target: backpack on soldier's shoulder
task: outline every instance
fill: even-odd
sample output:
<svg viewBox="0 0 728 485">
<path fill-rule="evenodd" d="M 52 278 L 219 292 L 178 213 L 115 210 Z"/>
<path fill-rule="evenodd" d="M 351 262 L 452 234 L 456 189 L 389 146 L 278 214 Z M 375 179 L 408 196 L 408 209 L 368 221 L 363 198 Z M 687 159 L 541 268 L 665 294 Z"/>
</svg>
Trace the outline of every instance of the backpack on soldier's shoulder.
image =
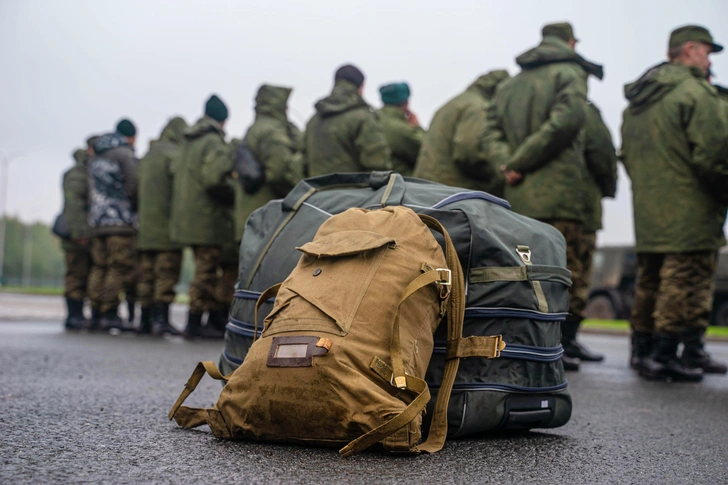
<svg viewBox="0 0 728 485">
<path fill-rule="evenodd" d="M 467 348 L 467 356 L 497 358 L 505 346 L 500 336 L 462 338 L 465 299 L 463 271 L 449 235 L 436 219 L 402 207 L 388 207 L 378 210 L 350 209 L 325 221 L 312 241 L 298 248 L 304 254 L 286 280 L 260 294 L 257 307 L 276 295 L 272 312 L 266 317 L 261 336 L 254 342 L 241 366 L 228 376 L 222 376 L 213 362 L 200 362 L 168 416 L 187 429 L 208 423 L 215 437 L 342 446 L 341 454 L 346 457 L 378 443 L 386 450 L 405 453 L 434 452 L 442 448 L 447 435 L 447 408 L 461 352 L 452 352 L 445 364 L 428 438 L 421 443 L 422 416 L 431 396 L 424 378 L 434 347 L 433 335 L 444 315 L 447 319 L 448 347 Z M 227 382 L 216 405 L 212 409 L 189 408 L 181 405 L 206 373 Z M 445 254 L 430 229 L 444 235 Z"/>
</svg>

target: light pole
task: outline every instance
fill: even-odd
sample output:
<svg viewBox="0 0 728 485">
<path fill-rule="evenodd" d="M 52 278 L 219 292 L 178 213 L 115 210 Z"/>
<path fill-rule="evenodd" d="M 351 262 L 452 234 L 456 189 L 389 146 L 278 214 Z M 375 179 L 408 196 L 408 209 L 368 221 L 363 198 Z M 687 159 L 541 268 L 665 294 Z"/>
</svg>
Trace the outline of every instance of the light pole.
<svg viewBox="0 0 728 485">
<path fill-rule="evenodd" d="M 6 156 L 0 152 L 1 171 L 0 190 L 0 201 L 1 205 L 0 210 L 0 286 L 3 286 L 4 268 L 5 242 L 6 216 L 7 195 L 9 171 L 9 165 L 12 160 L 19 158 L 23 154 L 17 153 Z"/>
</svg>

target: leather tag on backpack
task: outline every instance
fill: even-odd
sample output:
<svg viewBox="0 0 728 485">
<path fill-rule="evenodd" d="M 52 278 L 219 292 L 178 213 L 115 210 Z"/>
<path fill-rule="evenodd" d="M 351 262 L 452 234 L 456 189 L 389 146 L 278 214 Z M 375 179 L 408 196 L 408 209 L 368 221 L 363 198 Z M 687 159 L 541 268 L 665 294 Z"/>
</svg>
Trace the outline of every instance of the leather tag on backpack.
<svg viewBox="0 0 728 485">
<path fill-rule="evenodd" d="M 313 357 L 324 355 L 329 351 L 333 343 L 330 339 L 313 336 L 282 336 L 278 337 L 273 337 L 267 360 L 267 367 L 311 367 L 313 364 Z"/>
</svg>

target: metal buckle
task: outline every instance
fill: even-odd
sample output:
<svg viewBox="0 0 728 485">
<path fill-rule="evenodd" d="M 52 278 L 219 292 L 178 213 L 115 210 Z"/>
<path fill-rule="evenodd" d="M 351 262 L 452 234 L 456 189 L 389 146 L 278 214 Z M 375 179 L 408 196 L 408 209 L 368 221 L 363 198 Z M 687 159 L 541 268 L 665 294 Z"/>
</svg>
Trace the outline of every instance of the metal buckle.
<svg viewBox="0 0 728 485">
<path fill-rule="evenodd" d="M 531 260 L 531 252 L 529 247 L 527 246 L 519 246 L 515 249 L 517 253 L 524 262 L 525 263 L 530 264 Z"/>
<path fill-rule="evenodd" d="M 406 378 L 405 376 L 401 376 L 395 377 L 393 373 L 390 379 L 390 383 L 391 385 L 400 389 L 406 389 Z"/>
<path fill-rule="evenodd" d="M 436 271 L 438 271 L 440 277 L 442 277 L 442 273 L 440 272 L 445 272 L 448 278 L 444 279 L 436 280 L 436 284 L 444 286 L 451 286 L 452 284 L 452 272 L 450 269 L 444 268 L 437 268 Z"/>
<path fill-rule="evenodd" d="M 504 349 L 506 345 L 503 341 L 502 335 L 497 335 L 499 336 L 493 336 L 494 340 L 494 347 L 493 358 L 499 358 L 502 350 Z"/>
</svg>

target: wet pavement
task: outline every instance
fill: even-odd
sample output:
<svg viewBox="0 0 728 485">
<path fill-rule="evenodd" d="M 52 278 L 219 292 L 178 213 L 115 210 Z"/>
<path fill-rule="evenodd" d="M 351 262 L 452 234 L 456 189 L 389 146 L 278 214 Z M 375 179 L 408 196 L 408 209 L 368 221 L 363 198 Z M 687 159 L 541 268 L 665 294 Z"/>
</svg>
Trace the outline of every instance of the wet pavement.
<svg viewBox="0 0 728 485">
<path fill-rule="evenodd" d="M 711 484 L 728 483 L 728 377 L 710 376 L 701 384 L 671 384 L 640 381 L 627 367 L 627 339 L 623 337 L 586 335 L 584 342 L 607 353 L 605 364 L 584 365 L 583 372 L 568 374 L 575 407 L 572 419 L 564 428 L 527 433 L 521 436 L 502 436 L 450 441 L 442 452 L 430 456 L 404 457 L 370 452 L 343 460 L 335 450 L 215 440 L 206 428 L 196 431 L 180 430 L 165 417 L 198 360 L 217 360 L 221 342 L 186 342 L 180 339 L 64 333 L 59 323 L 0 321 L 0 483 L 510 483 L 702 483 Z M 207 378 L 187 402 L 194 406 L 212 406 L 220 391 L 220 384 Z M 711 343 L 708 350 L 728 361 L 728 343 Z"/>
</svg>

